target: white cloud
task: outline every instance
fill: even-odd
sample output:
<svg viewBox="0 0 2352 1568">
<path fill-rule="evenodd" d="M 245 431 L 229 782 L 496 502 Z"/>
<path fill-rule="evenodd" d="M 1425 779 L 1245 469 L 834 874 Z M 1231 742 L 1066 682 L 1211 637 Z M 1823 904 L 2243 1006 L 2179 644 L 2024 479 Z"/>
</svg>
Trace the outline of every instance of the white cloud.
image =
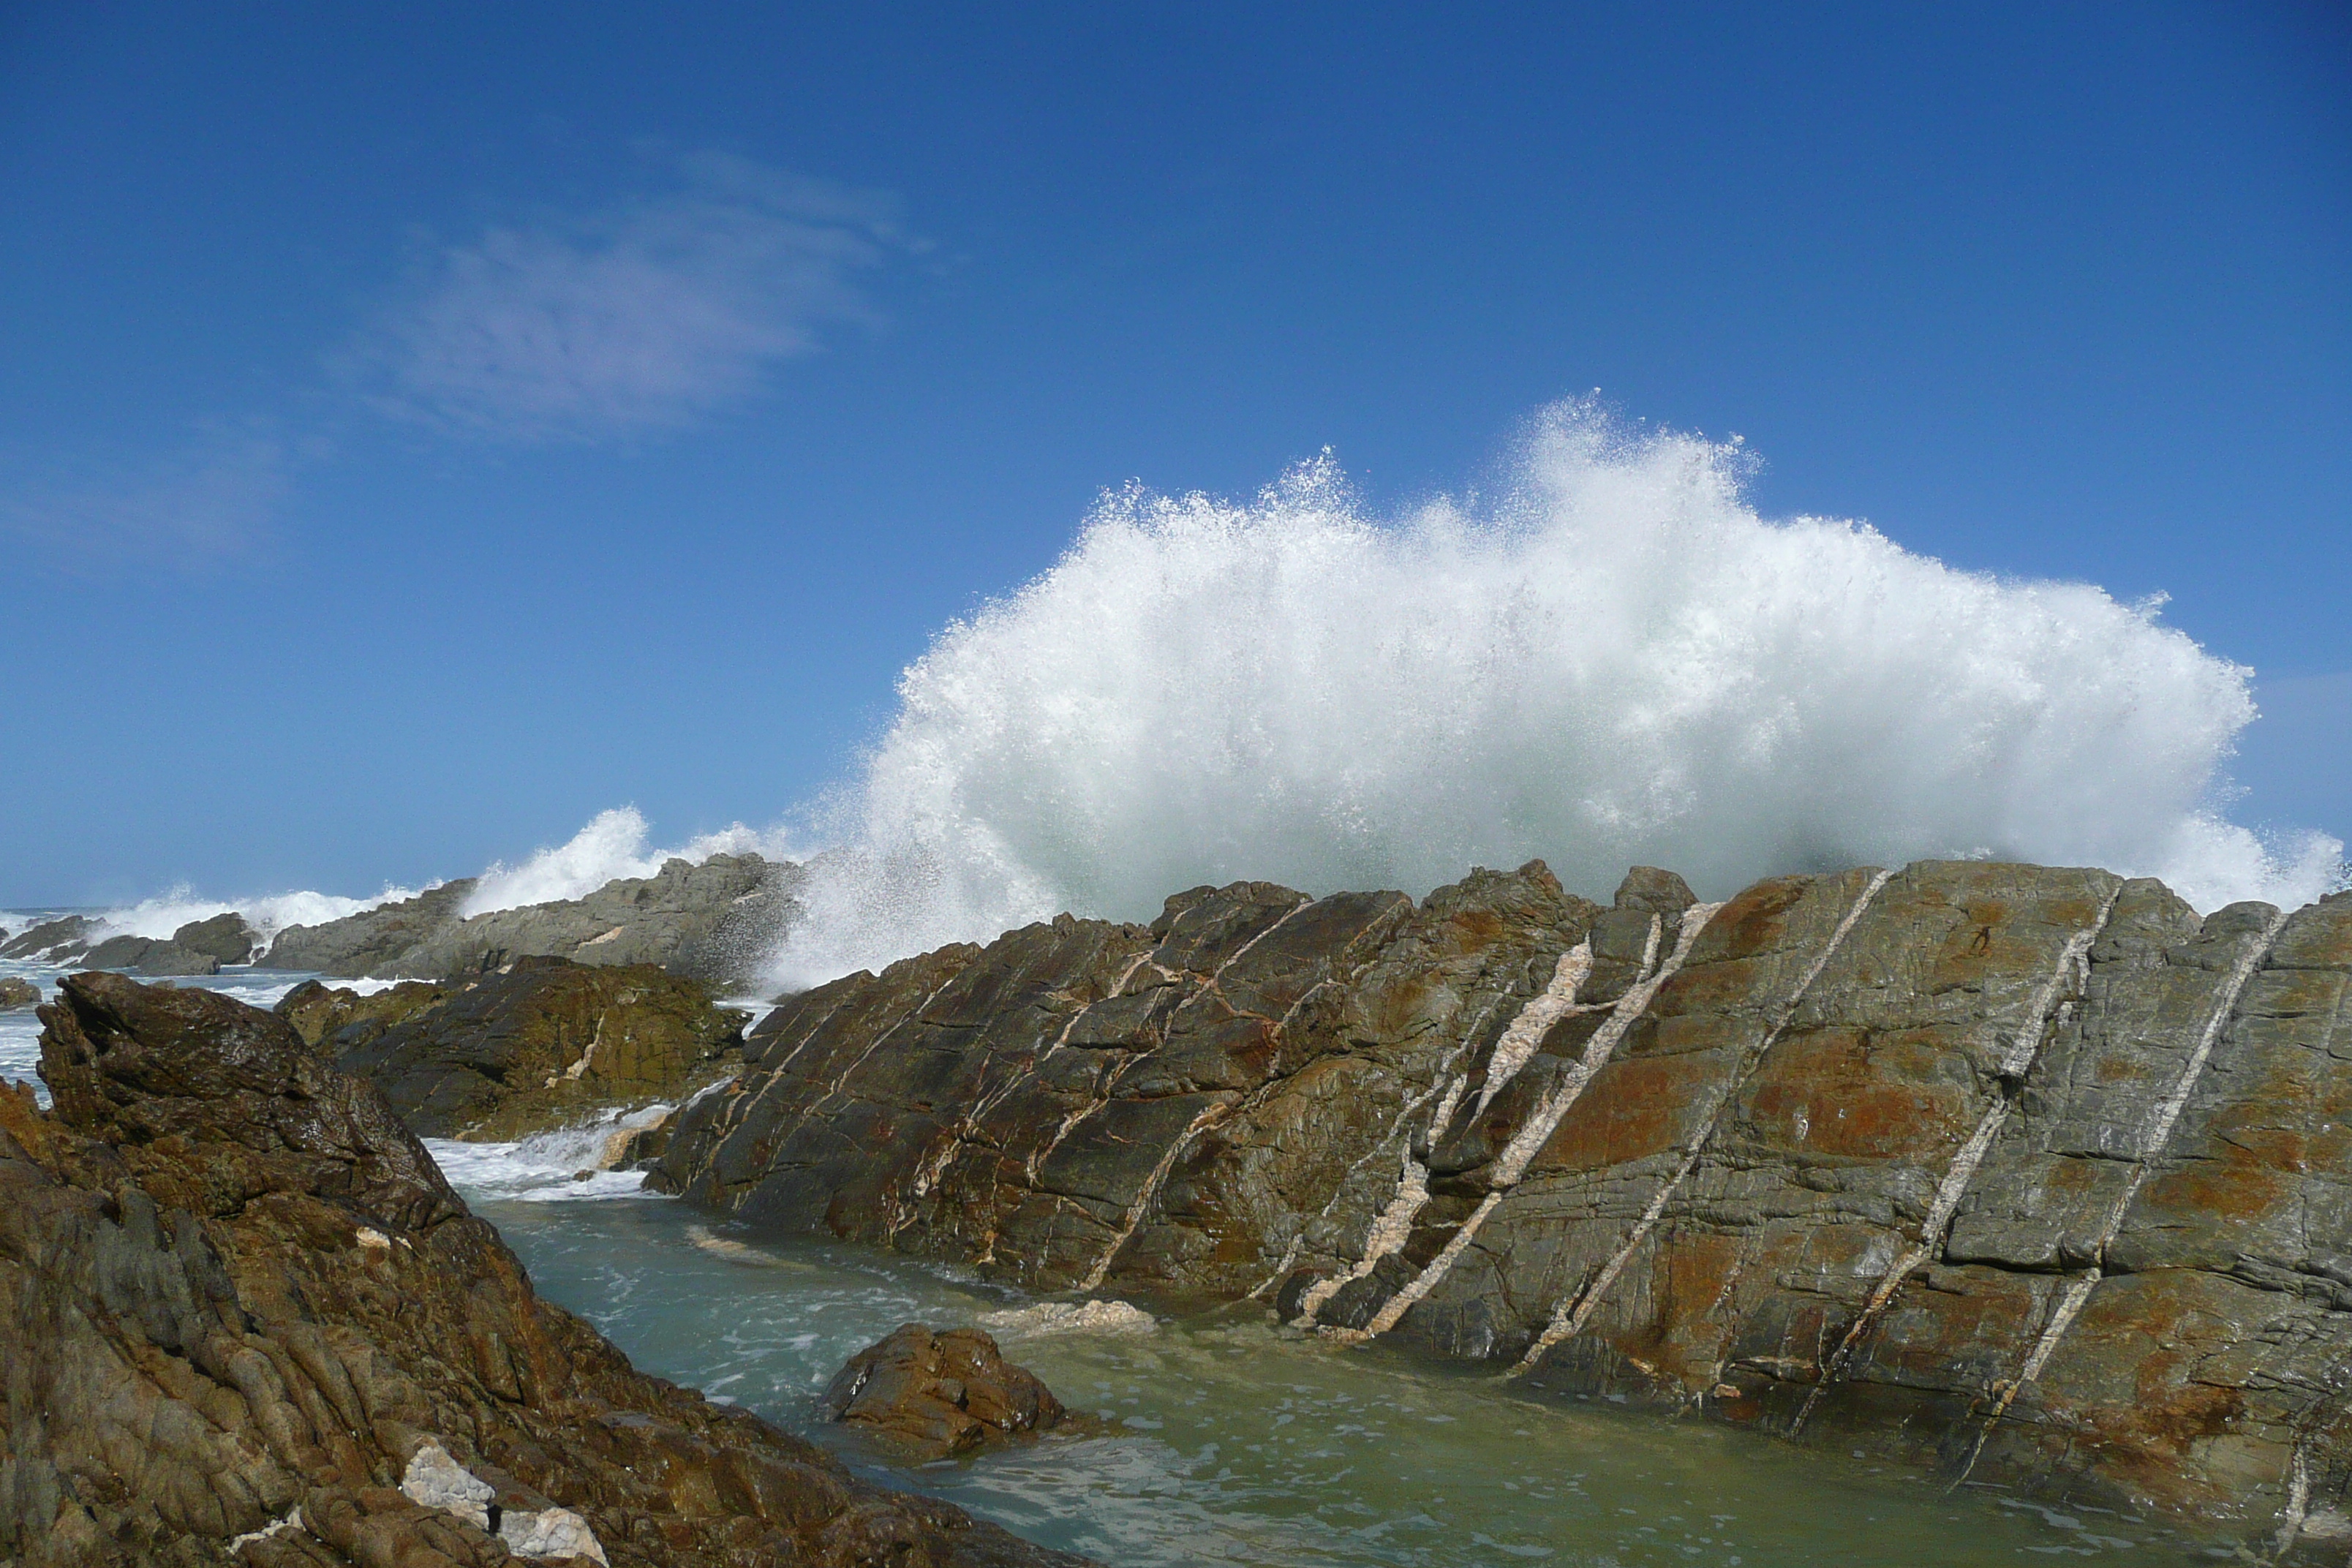
<svg viewBox="0 0 2352 1568">
<path fill-rule="evenodd" d="M 273 434 L 249 427 L 218 426 L 205 429 L 178 451 L 141 464 L 100 474 L 89 466 L 27 472 L 27 464 L 15 463 L 0 499 L 0 530 L 56 556 L 68 566 L 109 563 L 124 557 L 188 567 L 246 552 L 269 531 L 290 493 L 288 448 Z"/>
<path fill-rule="evenodd" d="M 815 351 L 825 325 L 875 319 L 855 279 L 905 245 L 889 199 L 782 173 L 729 154 L 703 153 L 678 162 L 681 187 L 582 218 L 488 229 L 478 241 L 440 250 L 411 295 L 382 320 L 362 349 L 381 405 L 398 414 L 492 437 L 526 440 L 580 439 L 673 426 L 757 392 L 774 363 Z"/>
</svg>

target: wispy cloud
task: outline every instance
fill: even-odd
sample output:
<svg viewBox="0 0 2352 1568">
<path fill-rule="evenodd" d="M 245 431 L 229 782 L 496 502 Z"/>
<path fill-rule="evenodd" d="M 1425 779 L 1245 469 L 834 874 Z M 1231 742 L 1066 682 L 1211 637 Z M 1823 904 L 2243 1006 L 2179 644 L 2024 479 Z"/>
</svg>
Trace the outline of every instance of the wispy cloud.
<svg viewBox="0 0 2352 1568">
<path fill-rule="evenodd" d="M 100 473 L 88 466 L 69 470 L 12 460 L 0 468 L 0 531 L 40 551 L 68 569 L 107 568 L 125 560 L 195 568 L 248 552 L 268 533 L 290 493 L 289 454 L 284 442 L 262 427 L 206 426 L 183 447 L 164 456 Z"/>
<path fill-rule="evenodd" d="M 452 429 L 520 440 L 581 439 L 673 426 L 756 393 L 775 363 L 815 351 L 827 325 L 877 319 L 857 279 L 908 244 L 889 198 L 782 173 L 730 154 L 700 153 L 677 162 L 676 188 L 581 217 L 489 229 L 473 243 L 441 248 L 412 289 L 366 335 L 357 357 L 381 407 Z"/>
</svg>

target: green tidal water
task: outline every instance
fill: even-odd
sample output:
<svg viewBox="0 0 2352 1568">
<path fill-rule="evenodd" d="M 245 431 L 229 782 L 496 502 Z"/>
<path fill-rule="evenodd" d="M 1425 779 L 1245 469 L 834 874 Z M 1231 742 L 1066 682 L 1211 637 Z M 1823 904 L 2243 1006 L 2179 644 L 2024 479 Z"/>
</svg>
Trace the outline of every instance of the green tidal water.
<svg viewBox="0 0 2352 1568">
<path fill-rule="evenodd" d="M 821 1442 L 874 1479 L 940 1495 L 1031 1538 L 1118 1564 L 1408 1565 L 1418 1568 L 1541 1563 L 1563 1568 L 1882 1563 L 1927 1568 L 2080 1558 L 2137 1568 L 2213 1560 L 2165 1526 L 2107 1512 L 2045 1510 L 1982 1488 L 1949 1495 L 1927 1478 L 1701 1424 L 1517 1396 L 1486 1372 L 1454 1371 L 1380 1348 L 1349 1350 L 1282 1329 L 1255 1307 L 1162 1323 L 1148 1337 L 1063 1333 L 1007 1342 L 1007 1355 L 1040 1374 L 1073 1408 L 1094 1413 L 1096 1430 L 912 1469 L 894 1469 L 815 1415 L 814 1398 L 848 1355 L 908 1320 L 948 1327 L 1021 1302 L 988 1286 L 885 1254 L 760 1238 L 658 1199 L 534 1203 L 475 1197 L 526 1262 L 543 1294 L 592 1320 L 646 1370 L 744 1405 Z"/>
</svg>

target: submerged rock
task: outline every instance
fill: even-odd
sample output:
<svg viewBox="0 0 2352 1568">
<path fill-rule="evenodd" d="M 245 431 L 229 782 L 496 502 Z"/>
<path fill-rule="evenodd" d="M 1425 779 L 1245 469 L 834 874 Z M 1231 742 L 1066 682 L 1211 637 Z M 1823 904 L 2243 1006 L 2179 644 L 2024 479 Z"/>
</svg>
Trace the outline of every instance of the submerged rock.
<svg viewBox="0 0 2352 1568">
<path fill-rule="evenodd" d="M 525 1560 L 707 1568 L 748 1562 L 982 1568 L 1075 1563 L 938 1502 L 867 1486 L 816 1448 L 753 1417 L 642 1373 L 585 1322 L 537 1298 L 519 1261 L 449 1187 L 374 1088 L 324 1063 L 283 1020 L 217 994 L 92 973 L 70 977 L 43 1017 L 42 1067 L 56 1109 L 41 1112 L 27 1091 L 0 1091 L 0 1362 L 8 1368 L 6 1505 L 0 1512 L 0 1558 L 32 1567 L 239 1563 L 250 1568 L 428 1568 Z"/>
<path fill-rule="evenodd" d="M 910 1322 L 848 1360 L 820 1401 L 832 1420 L 855 1425 L 917 1458 L 934 1458 L 968 1451 L 992 1440 L 1048 1430 L 1062 1421 L 1065 1407 L 1034 1374 L 1003 1361 L 995 1340 L 977 1329 L 961 1328 L 936 1331 Z"/>
<path fill-rule="evenodd" d="M 220 961 L 208 953 L 195 952 L 167 940 L 121 934 L 98 943 L 76 961 L 90 968 L 120 970 L 149 976 L 182 976 L 206 975 L 219 973 Z"/>
<path fill-rule="evenodd" d="M 1607 910 L 1565 893 L 1538 862 L 1431 893 L 1307 895 L 1257 882 L 1179 894 L 1150 929 L 1063 918 L 786 997 L 748 1037 L 742 1078 L 680 1115 L 654 1184 L 762 1225 L 895 1247 L 1034 1289 L 1266 1301 L 1300 1328 L 1496 1363 L 1528 1391 L 1617 1400 L 1889 1455 L 2058 1500 L 2166 1510 L 2296 1562 L 2322 1553 L 2352 1501 L 2352 895 L 2293 912 L 2240 904 L 2201 918 L 2158 883 L 2085 869 L 1927 861 L 1898 870 L 1772 879 L 1713 905 L 1668 873 L 1637 868 Z"/>
<path fill-rule="evenodd" d="M 716 1006 L 703 986 L 649 965 L 602 969 L 553 958 L 530 958 L 455 987 L 409 983 L 367 996 L 308 982 L 283 997 L 276 1010 L 341 1068 L 374 1082 L 411 1130 L 423 1136 L 508 1139 L 584 1121 L 605 1110 L 680 1100 L 733 1069 L 747 1014 Z"/>
<path fill-rule="evenodd" d="M 791 897 L 802 879 L 800 867 L 748 855 L 717 855 L 698 865 L 673 858 L 651 878 L 615 879 L 586 897 L 460 918 L 461 906 L 476 886 L 471 879 L 445 885 L 419 897 L 314 927 L 289 927 L 257 963 L 265 967 L 311 971 L 335 977 L 460 979 L 506 967 L 521 958 L 553 956 L 599 967 L 656 963 L 677 974 L 726 986 L 751 980 L 798 907 Z"/>
</svg>

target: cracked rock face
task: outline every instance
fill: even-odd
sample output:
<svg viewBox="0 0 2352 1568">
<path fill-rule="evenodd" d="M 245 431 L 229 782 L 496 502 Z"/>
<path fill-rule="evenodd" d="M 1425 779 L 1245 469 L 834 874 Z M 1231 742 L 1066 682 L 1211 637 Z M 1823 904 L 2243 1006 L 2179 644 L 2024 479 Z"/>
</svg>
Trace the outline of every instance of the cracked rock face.
<svg viewBox="0 0 2352 1568">
<path fill-rule="evenodd" d="M 751 1034 L 743 1077 L 678 1119 L 656 1184 L 754 1220 L 954 1259 L 1028 1287 L 1270 1301 L 1286 1320 L 1348 1340 L 1386 1336 L 1492 1364 L 1529 1390 L 1606 1397 L 1878 1452 L 2055 1497 L 2164 1509 L 2295 1561 L 2341 1560 L 2352 1449 L 2352 895 L 2287 912 L 2246 903 L 2200 918 L 2159 884 L 2084 869 L 1930 861 L 1898 869 L 1769 879 L 1710 906 L 1669 874 L 1639 868 L 1606 910 L 1564 893 L 1539 863 L 1433 892 L 1307 897 L 1263 883 L 1183 893 L 1150 928 L 1064 919 L 845 978 L 785 1001 Z"/>
<path fill-rule="evenodd" d="M 805 1442 L 637 1371 L 590 1326 L 537 1298 L 517 1259 L 454 1193 L 373 1086 L 329 1067 L 280 1019 L 223 996 L 95 973 L 70 977 L 43 1013 L 42 1068 L 56 1107 L 43 1113 L 26 1093 L 0 1093 L 0 1354 L 8 1387 L 0 1432 L 0 1559 L 36 1568 L 244 1563 L 255 1568 L 489 1568 L 514 1561 L 718 1568 L 740 1563 L 953 1564 L 967 1568 L 1072 1563 L 939 1503 L 867 1487 Z"/>
</svg>

